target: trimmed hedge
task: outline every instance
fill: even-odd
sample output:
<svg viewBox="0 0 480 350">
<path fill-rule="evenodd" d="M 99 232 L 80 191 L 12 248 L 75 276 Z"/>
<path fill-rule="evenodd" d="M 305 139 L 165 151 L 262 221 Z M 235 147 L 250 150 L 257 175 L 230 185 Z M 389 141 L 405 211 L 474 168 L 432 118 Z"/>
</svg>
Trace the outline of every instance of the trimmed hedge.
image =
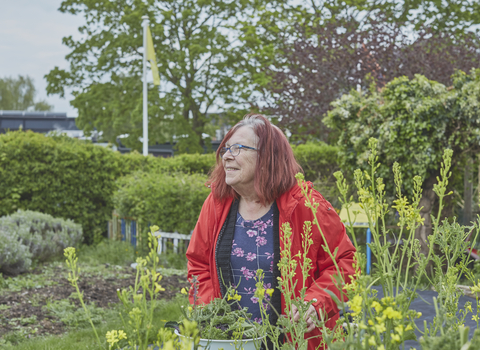
<svg viewBox="0 0 480 350">
<path fill-rule="evenodd" d="M 114 206 L 113 197 L 119 186 L 124 187 L 126 181 L 140 177 L 139 170 L 156 177 L 170 174 L 168 183 L 175 187 L 179 183 L 169 179 L 176 176 L 190 182 L 190 179 L 177 174 L 200 174 L 204 177 L 192 177 L 193 181 L 189 186 L 199 185 L 194 193 L 206 191 L 203 184 L 209 171 L 215 164 L 215 154 L 185 154 L 170 158 L 145 157 L 136 152 L 123 155 L 108 148 L 100 147 L 89 142 L 70 138 L 65 136 L 47 136 L 29 131 L 15 131 L 0 135 L 0 216 L 11 214 L 18 209 L 38 211 L 57 217 L 68 218 L 82 225 L 86 244 L 90 244 L 99 240 L 106 232 L 106 221 L 110 219 Z M 331 173 L 337 169 L 337 148 L 323 144 L 309 143 L 293 147 L 295 155 L 305 171 L 307 179 L 315 182 L 319 190 L 329 199 L 334 198 L 329 193 L 332 187 L 329 181 Z M 122 211 L 130 216 L 136 217 L 156 223 L 165 230 L 189 231 L 193 223 L 177 220 L 179 227 L 173 228 L 170 217 L 185 217 L 182 205 L 174 205 L 178 213 L 169 209 L 170 215 L 158 221 L 159 217 L 151 209 L 152 218 L 146 216 L 150 211 L 141 211 L 133 192 L 129 198 L 133 198 L 130 206 L 136 210 L 128 209 L 126 199 L 115 203 L 122 203 Z M 137 174 L 127 180 L 121 180 L 122 177 L 133 173 Z M 170 190 L 172 195 L 179 195 L 182 189 Z M 201 207 L 201 202 L 192 213 L 198 213 Z M 162 185 L 152 180 L 152 186 Z M 161 187 L 159 191 L 171 193 Z M 143 196 L 146 192 L 139 193 L 136 197 Z M 194 222 L 197 218 L 188 218 Z"/>
<path fill-rule="evenodd" d="M 143 225 L 153 224 L 157 225 L 165 232 L 176 232 L 187 234 L 194 228 L 202 206 L 211 190 L 203 184 L 207 181 L 207 176 L 202 174 L 190 174 L 179 173 L 173 174 L 149 172 L 137 172 L 131 175 L 118 179 L 119 189 L 114 196 L 114 205 L 120 216 L 134 218 Z"/>
<path fill-rule="evenodd" d="M 336 180 L 332 174 L 340 169 L 339 164 L 339 147 L 329 145 L 322 142 L 317 143 L 307 142 L 307 143 L 295 146 L 292 146 L 295 157 L 304 170 L 306 180 L 314 182 L 315 187 L 335 208 L 340 209 L 341 205 L 338 199 L 339 194 L 336 185 Z"/>
<path fill-rule="evenodd" d="M 106 221 L 110 218 L 114 208 L 112 199 L 117 187 L 116 180 L 122 176 L 139 170 L 172 173 L 177 171 L 207 173 L 214 162 L 214 155 L 184 155 L 172 158 L 145 157 L 135 152 L 125 155 L 91 143 L 63 136 L 47 136 L 29 131 L 15 131 L 0 135 L 0 216 L 7 215 L 19 209 L 43 212 L 53 216 L 71 219 L 82 225 L 86 243 L 91 244 L 106 233 Z"/>
<path fill-rule="evenodd" d="M 70 220 L 64 220 L 60 218 L 55 218 L 47 214 L 30 211 L 19 211 L 9 216 L 4 216 L 0 218 L 0 272 L 12 275 L 16 275 L 25 271 L 31 266 L 32 260 L 43 261 L 55 256 L 61 255 L 66 247 L 75 246 L 82 240 L 82 227 Z"/>
</svg>

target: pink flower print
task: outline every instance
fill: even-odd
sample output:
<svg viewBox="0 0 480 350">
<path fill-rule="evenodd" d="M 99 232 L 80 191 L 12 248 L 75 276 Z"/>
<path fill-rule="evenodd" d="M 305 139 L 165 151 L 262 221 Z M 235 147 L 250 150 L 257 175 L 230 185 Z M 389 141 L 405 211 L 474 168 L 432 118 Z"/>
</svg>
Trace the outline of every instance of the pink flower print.
<svg viewBox="0 0 480 350">
<path fill-rule="evenodd" d="M 255 322 L 261 325 L 262 323 L 262 319 L 260 318 L 254 318 L 254 322 Z"/>
<path fill-rule="evenodd" d="M 265 237 L 261 236 L 257 236 L 256 241 L 257 248 L 258 247 L 262 246 L 266 244 L 267 244 L 267 239 L 266 241 Z"/>
<path fill-rule="evenodd" d="M 253 303 L 256 304 L 258 303 L 258 298 L 256 297 L 252 297 L 250 298 Z"/>
<path fill-rule="evenodd" d="M 249 237 L 252 237 L 257 235 L 257 231 L 253 230 L 249 230 L 246 232 Z"/>
<path fill-rule="evenodd" d="M 271 253 L 267 252 L 264 254 L 267 256 L 267 260 L 272 259 L 273 261 L 274 253 Z"/>
<path fill-rule="evenodd" d="M 252 287 L 249 287 L 248 290 L 245 286 L 244 289 L 244 290 L 248 296 L 249 295 L 254 294 L 254 290 L 253 292 Z"/>
<path fill-rule="evenodd" d="M 254 277 L 254 272 L 251 271 L 245 267 L 243 267 L 242 266 L 241 271 L 243 274 L 246 280 L 250 280 L 249 279 Z"/>
<path fill-rule="evenodd" d="M 246 257 L 247 261 L 252 261 L 256 259 L 256 254 L 251 252 L 249 252 Z"/>
<path fill-rule="evenodd" d="M 266 225 L 271 226 L 272 226 L 272 220 L 268 220 L 267 222 L 266 220 Z"/>
<path fill-rule="evenodd" d="M 258 228 L 260 231 L 264 231 L 267 227 L 267 224 L 262 221 L 263 220 L 259 220 L 254 223 L 254 227 Z"/>
<path fill-rule="evenodd" d="M 272 272 L 273 274 L 273 261 L 271 261 L 269 272 Z"/>
<path fill-rule="evenodd" d="M 235 248 L 232 253 L 232 255 L 239 257 L 243 257 L 244 255 L 244 250 L 241 248 Z"/>
</svg>

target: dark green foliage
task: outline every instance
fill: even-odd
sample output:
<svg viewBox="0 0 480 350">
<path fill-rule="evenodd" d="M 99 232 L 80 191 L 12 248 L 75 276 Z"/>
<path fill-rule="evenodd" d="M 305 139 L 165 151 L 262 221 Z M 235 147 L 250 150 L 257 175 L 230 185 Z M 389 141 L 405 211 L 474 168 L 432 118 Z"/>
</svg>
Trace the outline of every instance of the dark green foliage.
<svg viewBox="0 0 480 350">
<path fill-rule="evenodd" d="M 313 143 L 315 142 L 306 142 L 308 143 L 292 146 L 295 157 L 304 170 L 306 180 L 314 182 L 319 180 L 322 181 L 334 181 L 333 174 L 335 171 L 339 170 L 339 161 L 338 157 L 339 149 L 338 147 L 329 145 L 323 142 Z"/>
<path fill-rule="evenodd" d="M 86 243 L 90 244 L 98 240 L 106 230 L 106 222 L 111 216 L 113 209 L 112 197 L 117 187 L 116 180 L 122 176 L 138 170 L 161 172 L 173 172 L 177 171 L 207 173 L 214 162 L 214 154 L 199 155 L 197 154 L 168 158 L 145 157 L 135 152 L 126 155 L 86 142 L 63 136 L 47 136 L 31 132 L 16 131 L 0 135 L 0 215 L 7 215 L 19 209 L 38 211 L 57 217 L 69 218 L 82 225 Z"/>
<path fill-rule="evenodd" d="M 295 156 L 304 171 L 306 180 L 314 183 L 315 187 L 327 200 L 331 202 L 334 207 L 339 207 L 340 205 L 338 198 L 339 194 L 337 190 L 333 173 L 339 170 L 339 165 L 341 162 L 339 158 L 339 148 L 336 146 L 332 146 L 322 142 L 306 142 L 308 143 L 292 146 Z"/>
<path fill-rule="evenodd" d="M 52 257 L 59 256 L 63 253 L 63 249 L 70 246 L 76 246 L 82 239 L 82 229 L 80 225 L 68 220 L 53 217 L 47 214 L 29 211 L 19 211 L 9 216 L 0 217 L 0 272 L 15 275 L 25 271 L 31 266 L 32 260 L 39 261 L 44 261 Z"/>
<path fill-rule="evenodd" d="M 119 189 L 114 198 L 115 207 L 121 217 L 133 217 L 143 224 L 157 224 L 164 232 L 172 232 L 176 231 L 180 233 L 189 234 L 194 227 L 203 203 L 211 190 L 203 184 L 207 181 L 206 175 L 196 174 L 191 175 L 180 173 L 172 174 L 152 172 L 137 172 L 118 180 Z"/>
<path fill-rule="evenodd" d="M 0 215 L 6 215 L 18 209 L 38 211 L 57 217 L 69 218 L 82 225 L 87 243 L 93 242 L 95 236 L 99 237 L 105 229 L 106 221 L 113 209 L 111 197 L 116 187 L 115 180 L 122 174 L 121 155 L 111 150 L 64 136 L 47 137 L 41 134 L 20 131 L 7 133 L 0 136 Z"/>
</svg>

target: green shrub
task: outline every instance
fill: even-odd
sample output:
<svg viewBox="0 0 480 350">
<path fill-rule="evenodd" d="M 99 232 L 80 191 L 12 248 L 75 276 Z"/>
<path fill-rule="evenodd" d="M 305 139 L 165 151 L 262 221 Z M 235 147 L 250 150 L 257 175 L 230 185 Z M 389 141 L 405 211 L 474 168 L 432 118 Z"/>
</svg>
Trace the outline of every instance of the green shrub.
<svg viewBox="0 0 480 350">
<path fill-rule="evenodd" d="M 86 246 L 86 245 L 80 248 L 78 253 L 79 261 L 83 263 L 88 263 L 97 265 L 109 263 L 109 264 L 125 266 L 134 262 L 136 258 L 134 248 L 130 243 L 122 241 L 104 240 L 96 245 Z"/>
<path fill-rule="evenodd" d="M 64 136 L 47 137 L 43 135 L 29 131 L 25 132 L 17 131 L 0 135 L 0 215 L 7 215 L 18 209 L 38 211 L 57 217 L 69 218 L 82 225 L 87 243 L 92 242 L 94 235 L 99 235 L 106 230 L 106 221 L 113 209 L 112 200 L 112 194 L 116 188 L 115 179 L 122 175 L 121 155 L 109 149 Z"/>
<path fill-rule="evenodd" d="M 204 185 L 207 180 L 206 175 L 196 174 L 191 175 L 180 173 L 172 174 L 148 172 L 137 172 L 131 175 L 118 179 L 119 189 L 113 198 L 116 209 L 122 217 L 132 217 L 144 225 L 153 224 L 157 225 L 165 232 L 177 232 L 188 234 L 194 228 L 203 203 L 211 190 Z"/>
<path fill-rule="evenodd" d="M 53 217 L 47 214 L 29 211 L 23 211 L 19 211 L 9 216 L 0 217 L 0 272 L 15 275 L 25 271 L 31 266 L 32 260 L 40 261 L 44 261 L 52 257 L 62 255 L 64 247 L 75 246 L 82 240 L 82 230 L 81 226 L 71 221 Z"/>
<path fill-rule="evenodd" d="M 302 167 L 305 173 L 305 179 L 314 183 L 316 188 L 327 200 L 331 201 L 332 205 L 337 208 L 341 205 L 338 201 L 339 194 L 335 184 L 336 179 L 334 178 L 333 173 L 339 170 L 339 150 L 337 146 L 332 146 L 322 142 L 315 143 L 313 142 L 306 142 L 308 143 L 292 146 L 296 159 Z"/>
<path fill-rule="evenodd" d="M 106 222 L 111 216 L 113 208 L 112 196 L 117 188 L 116 180 L 122 176 L 138 170 L 171 173 L 178 172 L 206 174 L 215 162 L 215 154 L 195 155 L 183 155 L 172 158 L 145 157 L 136 152 L 123 155 L 108 148 L 100 147 L 89 142 L 58 135 L 47 136 L 29 131 L 15 131 L 0 135 L 0 216 L 7 215 L 20 209 L 37 211 L 47 213 L 55 217 L 69 218 L 82 225 L 86 243 L 98 242 L 102 234 L 106 233 Z"/>
</svg>

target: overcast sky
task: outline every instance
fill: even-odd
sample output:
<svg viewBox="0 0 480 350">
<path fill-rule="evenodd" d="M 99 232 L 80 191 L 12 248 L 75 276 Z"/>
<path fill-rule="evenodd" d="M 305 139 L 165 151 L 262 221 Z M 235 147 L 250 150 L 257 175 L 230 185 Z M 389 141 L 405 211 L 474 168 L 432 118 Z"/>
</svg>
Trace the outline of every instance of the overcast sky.
<svg viewBox="0 0 480 350">
<path fill-rule="evenodd" d="M 62 38 L 71 35 L 75 38 L 79 38 L 78 27 L 84 23 L 82 17 L 58 12 L 62 0 L 0 0 L 0 77 L 16 77 L 20 75 L 28 75 L 33 78 L 37 93 L 37 99 L 44 99 L 50 104 L 54 106 L 53 111 L 58 112 L 66 112 L 69 117 L 77 116 L 77 111 L 70 106 L 69 101 L 73 96 L 67 94 L 65 100 L 56 96 L 46 96 L 46 81 L 43 76 L 56 66 L 64 69 L 68 67 L 68 63 L 64 57 L 69 52 L 67 47 L 62 44 Z"/>
</svg>

